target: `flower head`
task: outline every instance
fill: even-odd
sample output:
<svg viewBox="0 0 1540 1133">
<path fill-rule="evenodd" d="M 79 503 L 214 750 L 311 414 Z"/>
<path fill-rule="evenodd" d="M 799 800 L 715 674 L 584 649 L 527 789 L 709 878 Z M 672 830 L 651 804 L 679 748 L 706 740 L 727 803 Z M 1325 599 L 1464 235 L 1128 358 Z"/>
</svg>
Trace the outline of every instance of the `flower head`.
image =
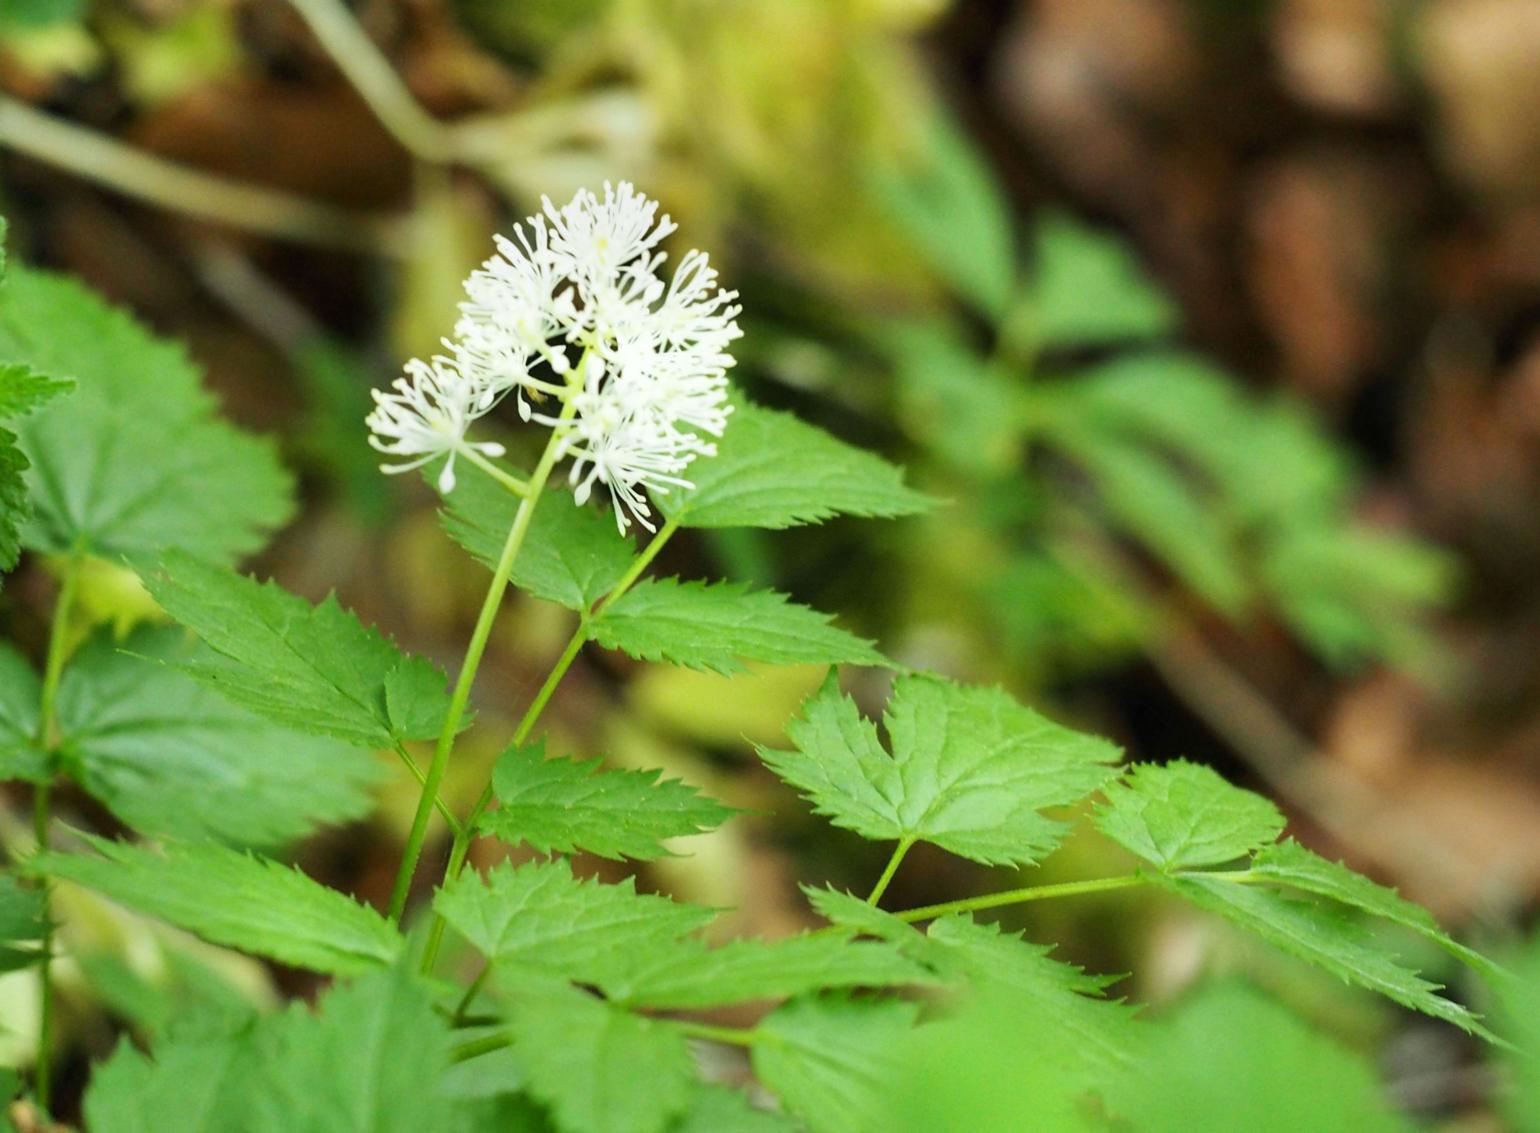
<svg viewBox="0 0 1540 1133">
<path fill-rule="evenodd" d="M 377 449 L 416 458 L 390 471 L 419 466 L 443 452 L 487 453 L 489 446 L 466 443 L 465 429 L 511 393 L 522 418 L 554 428 L 559 452 L 572 457 L 571 478 L 580 501 L 599 483 L 608 489 L 622 530 L 633 520 L 652 530 L 644 491 L 691 486 L 682 474 L 697 456 L 712 454 L 729 416 L 726 372 L 734 361 L 727 348 L 738 336 L 736 292 L 722 291 L 705 253 L 690 251 L 667 280 L 660 244 L 676 227 L 654 202 L 624 183 L 605 186 L 602 197 L 584 189 L 560 209 L 543 199 L 543 211 L 497 241 L 497 252 L 470 276 L 447 356 L 410 363 L 394 394 L 376 394 L 378 408 L 369 420 Z"/>
</svg>

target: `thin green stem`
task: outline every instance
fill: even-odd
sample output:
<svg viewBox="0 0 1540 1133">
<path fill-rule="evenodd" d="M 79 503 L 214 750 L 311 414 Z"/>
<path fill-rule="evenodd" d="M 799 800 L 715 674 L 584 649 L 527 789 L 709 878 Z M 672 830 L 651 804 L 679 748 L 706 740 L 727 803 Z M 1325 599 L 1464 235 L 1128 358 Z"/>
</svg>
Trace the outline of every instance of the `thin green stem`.
<svg viewBox="0 0 1540 1133">
<path fill-rule="evenodd" d="M 488 962 L 477 977 L 468 987 L 454 1010 L 452 1021 L 452 1026 L 462 1026 L 476 997 L 487 981 L 492 971 L 492 964 Z"/>
<path fill-rule="evenodd" d="M 907 837 L 899 841 L 884 870 L 866 900 L 869 905 L 875 906 L 885 892 L 904 858 L 915 842 L 915 838 Z"/>
<path fill-rule="evenodd" d="M 894 916 L 906 922 L 929 920 L 955 913 L 963 913 L 1058 897 L 1064 897 L 1129 888 L 1144 883 L 1146 878 L 1138 873 L 1123 876 L 1035 886 L 1015 889 L 896 912 Z"/>
<path fill-rule="evenodd" d="M 52 769 L 52 751 L 56 743 L 55 703 L 68 647 L 69 624 L 78 589 L 81 558 L 77 551 L 64 561 L 60 590 L 53 612 L 39 706 L 39 720 L 35 739 L 38 746 L 49 752 L 50 774 Z M 52 1052 L 54 1013 L 54 989 L 51 977 L 51 962 L 54 943 L 53 921 L 51 913 L 51 883 L 45 879 L 39 882 L 44 898 L 44 926 L 41 952 L 38 1045 L 34 1077 L 34 1089 L 39 1107 L 45 1112 L 49 1110 L 52 1088 Z M 34 798 L 33 823 L 37 852 L 48 849 L 51 814 L 51 783 L 45 781 L 38 786 Z"/>
<path fill-rule="evenodd" d="M 443 165 L 455 157 L 453 131 L 429 115 L 412 95 L 391 64 L 340 0 L 289 0 L 314 35 L 385 128 L 413 155 L 426 162 Z"/>
<path fill-rule="evenodd" d="M 452 1048 L 449 1055 L 451 1063 L 459 1063 L 510 1046 L 513 1040 L 511 1032 L 500 1031 L 460 1043 Z"/>
<path fill-rule="evenodd" d="M 764 1040 L 765 1034 L 752 1030 L 722 1026 L 689 1020 L 672 1020 L 674 1026 L 688 1036 L 723 1044 L 750 1047 Z"/>
<path fill-rule="evenodd" d="M 356 212 L 212 174 L 144 152 L 108 136 L 35 109 L 15 99 L 0 97 L 0 144 L 127 196 L 178 212 L 271 237 L 365 253 L 403 254 L 402 228 L 395 219 L 378 214 Z"/>
<path fill-rule="evenodd" d="M 421 853 L 431 815 L 469 699 L 470 692 L 515 562 L 528 532 L 536 504 L 561 453 L 565 422 L 575 413 L 575 400 L 568 400 L 543 453 L 529 484 L 529 494 L 522 499 L 507 537 L 470 640 L 419 799 L 388 909 L 390 921 L 399 923 Z"/>
<path fill-rule="evenodd" d="M 586 642 L 591 621 L 632 587 L 680 527 L 676 518 L 665 522 L 610 592 L 596 606 L 593 612 L 584 614 L 555 664 L 518 724 L 511 740 L 511 747 L 525 743 L 552 696 Z M 445 883 L 458 877 L 463 868 L 480 818 L 492 801 L 493 791 L 490 779 L 485 785 L 452 844 L 444 876 Z M 424 949 L 422 972 L 429 972 L 435 963 L 445 929 L 443 918 L 436 913 Z"/>
<path fill-rule="evenodd" d="M 420 787 L 426 787 L 427 775 L 402 743 L 398 742 L 394 749 L 399 758 Z M 434 805 L 449 828 L 454 834 L 458 835 L 461 823 L 440 796 L 434 795 Z"/>
</svg>

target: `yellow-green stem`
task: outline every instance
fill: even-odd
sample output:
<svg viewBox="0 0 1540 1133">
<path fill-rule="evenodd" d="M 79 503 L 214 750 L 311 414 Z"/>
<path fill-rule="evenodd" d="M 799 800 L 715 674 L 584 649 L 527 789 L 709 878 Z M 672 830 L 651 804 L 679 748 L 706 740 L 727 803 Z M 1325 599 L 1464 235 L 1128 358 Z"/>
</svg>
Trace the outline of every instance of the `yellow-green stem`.
<svg viewBox="0 0 1540 1133">
<path fill-rule="evenodd" d="M 67 650 L 69 625 L 79 581 L 80 555 L 73 552 L 64 562 L 59 595 L 53 613 L 39 705 L 39 720 L 35 739 L 38 747 L 49 752 L 49 776 L 52 772 L 52 750 L 56 743 L 55 706 Z M 38 1045 L 34 1076 L 34 1091 L 39 1107 L 47 1113 L 51 1100 L 54 991 L 51 975 L 51 962 L 54 940 L 51 910 L 51 884 L 45 879 L 40 882 L 44 898 L 44 924 L 40 973 Z M 45 781 L 38 786 L 34 798 L 34 833 L 38 852 L 48 849 L 51 814 L 51 782 Z"/>
<path fill-rule="evenodd" d="M 904 838 L 899 841 L 886 866 L 867 899 L 867 904 L 875 906 L 885 892 L 907 853 L 914 844 L 915 838 Z"/>
<path fill-rule="evenodd" d="M 470 640 L 419 799 L 388 908 L 388 916 L 393 923 L 399 923 L 423 847 L 427 828 L 469 698 L 470 692 L 515 562 L 529 528 L 537 502 L 561 453 L 565 423 L 575 413 L 575 400 L 568 400 L 530 481 L 528 493 L 521 501 L 507 537 Z"/>
<path fill-rule="evenodd" d="M 511 739 L 511 746 L 519 746 L 526 742 L 541 714 L 586 641 L 591 622 L 634 585 L 679 527 L 677 518 L 665 522 L 610 592 L 596 606 L 593 612 L 584 614 L 560 656 L 521 719 Z M 444 875 L 445 884 L 456 878 L 463 868 L 478 821 L 492 801 L 493 789 L 489 779 L 454 839 Z M 425 945 L 421 970 L 430 973 L 436 961 L 445 928 L 443 918 L 436 913 Z"/>
<path fill-rule="evenodd" d="M 1045 899 L 1121 889 L 1144 883 L 1146 879 L 1140 873 L 1116 877 L 1026 887 L 901 911 L 894 914 L 898 919 L 908 922 L 929 920 L 956 913 L 964 913 Z"/>
</svg>

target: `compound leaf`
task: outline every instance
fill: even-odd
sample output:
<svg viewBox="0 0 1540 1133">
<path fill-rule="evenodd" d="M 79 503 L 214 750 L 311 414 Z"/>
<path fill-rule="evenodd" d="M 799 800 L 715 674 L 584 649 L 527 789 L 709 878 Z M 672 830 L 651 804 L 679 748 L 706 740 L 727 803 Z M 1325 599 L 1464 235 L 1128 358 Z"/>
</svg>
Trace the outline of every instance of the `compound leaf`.
<svg viewBox="0 0 1540 1133">
<path fill-rule="evenodd" d="M 625 574 L 635 557 L 632 542 L 618 531 L 614 522 L 592 507 L 578 505 L 568 492 L 552 491 L 539 500 L 511 574 L 512 583 L 531 594 L 575 610 L 586 610 L 611 590 Z M 521 501 L 480 469 L 469 468 L 458 482 L 440 516 L 449 535 L 487 567 L 494 570 Z"/>
<path fill-rule="evenodd" d="M 508 843 L 525 842 L 541 853 L 585 851 L 609 858 L 651 859 L 667 854 L 662 839 L 692 835 L 721 824 L 736 812 L 697 793 L 695 789 L 678 780 L 661 780 L 659 770 L 604 770 L 601 760 L 547 759 L 543 742 L 531 747 L 510 747 L 498 760 L 492 781 L 499 808 L 486 814 L 480 828 Z"/>
<path fill-rule="evenodd" d="M 663 660 L 686 667 L 728 674 L 745 669 L 744 662 L 885 665 L 889 664 L 868 642 L 830 624 L 830 616 L 792 602 L 779 592 L 750 589 L 744 584 L 684 582 L 673 579 L 646 579 L 625 593 L 589 624 L 590 636 L 601 645 L 647 661 Z"/>
<path fill-rule="evenodd" d="M 1345 917 L 1340 906 L 1309 903 L 1266 888 L 1240 883 L 1219 874 L 1194 873 L 1178 875 L 1152 874 L 1159 884 L 1193 903 L 1252 932 L 1273 945 L 1352 984 L 1375 991 L 1407 1007 L 1450 1022 L 1468 1032 L 1491 1038 L 1490 1033 L 1468 1009 L 1436 993 L 1440 988 L 1399 963 L 1385 948 L 1368 937 L 1360 926 Z"/>
<path fill-rule="evenodd" d="M 97 855 L 45 853 L 28 862 L 29 871 L 76 882 L 138 912 L 158 918 L 219 944 L 295 966 L 338 975 L 357 974 L 391 962 L 401 950 L 402 938 L 378 912 L 279 863 L 209 843 L 168 846 L 163 854 L 129 844 L 90 838 Z"/>
<path fill-rule="evenodd" d="M 180 346 L 156 338 L 129 316 L 70 279 L 13 265 L 0 292 L 0 360 L 26 365 L 35 372 L 77 383 L 73 395 L 47 403 L 17 426 L 21 448 L 32 465 L 26 475 L 35 512 L 22 531 L 26 545 L 47 553 L 89 552 L 109 559 L 150 557 L 176 546 L 211 561 L 228 562 L 258 549 L 292 511 L 291 484 L 273 444 L 219 420 L 197 370 Z"/>
<path fill-rule="evenodd" d="M 128 825 L 143 833 L 191 839 L 212 838 L 246 845 L 275 846 L 309 833 L 317 824 L 344 821 L 363 815 L 371 804 L 370 790 L 379 778 L 379 764 L 364 750 L 332 740 L 308 738 L 258 717 L 171 667 L 190 652 L 185 634 L 172 628 L 142 628 L 118 647 L 107 635 L 92 638 L 74 655 L 59 687 L 57 709 L 61 758 L 66 770 Z"/>
<path fill-rule="evenodd" d="M 204 563 L 188 554 L 172 551 L 163 558 L 160 570 L 145 577 L 146 587 L 171 616 L 195 631 L 211 651 L 181 665 L 182 670 L 239 704 L 284 727 L 369 747 L 391 747 L 403 740 L 436 737 L 448 707 L 447 679 L 430 661 L 401 653 L 385 635 L 363 625 L 331 597 L 315 607 L 276 586 Z"/>
<path fill-rule="evenodd" d="M 1016 703 L 1000 689 L 963 687 L 929 676 L 906 676 L 896 681 L 885 722 L 894 748 L 891 758 L 882 748 L 875 729 L 831 680 L 804 707 L 802 718 L 787 726 L 794 751 L 759 750 L 767 764 L 835 823 L 872 840 L 926 841 L 985 864 L 1033 863 L 1057 846 L 1068 826 L 1041 813 L 1044 808 L 1067 805 L 1083 799 L 1112 777 L 1119 750 L 1107 741 L 1067 729 Z"/>
<path fill-rule="evenodd" d="M 655 495 L 662 514 L 686 527 L 709 528 L 738 527 L 784 528 L 823 520 L 841 514 L 870 517 L 894 517 L 926 511 L 935 502 L 904 485 L 902 470 L 869 452 L 843 442 L 792 415 L 738 401 L 713 457 L 696 459 L 687 474 L 694 487 Z"/>
<path fill-rule="evenodd" d="M 41 691 L 41 679 L 26 658 L 9 643 L 0 643 L 0 780 L 21 779 L 36 783 L 46 782 L 50 775 L 50 764 L 46 754 L 35 744 Z"/>
<path fill-rule="evenodd" d="M 662 1021 L 638 1017 L 571 986 L 538 982 L 515 991 L 510 1019 L 515 1051 L 526 1070 L 529 1092 L 548 1105 L 564 1133 L 660 1133 L 688 1105 L 698 1074 L 682 1034 Z"/>
<path fill-rule="evenodd" d="M 1103 789 L 1108 802 L 1097 810 L 1094 821 L 1100 831 L 1140 857 L 1166 870 L 1221 864 L 1246 855 L 1276 839 L 1284 825 L 1284 817 L 1273 803 L 1261 796 L 1231 785 L 1210 768 L 1180 759 L 1164 765 L 1142 764 L 1134 766 L 1122 781 L 1109 784 Z"/>
</svg>

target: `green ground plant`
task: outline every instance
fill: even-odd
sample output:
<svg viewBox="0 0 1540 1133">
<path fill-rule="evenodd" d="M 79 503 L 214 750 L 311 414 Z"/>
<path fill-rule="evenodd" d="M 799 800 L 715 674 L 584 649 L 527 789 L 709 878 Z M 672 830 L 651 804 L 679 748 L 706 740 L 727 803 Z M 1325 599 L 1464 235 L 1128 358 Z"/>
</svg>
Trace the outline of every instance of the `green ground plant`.
<svg viewBox="0 0 1540 1133">
<path fill-rule="evenodd" d="M 88 893 L 212 943 L 331 980 L 317 1003 L 259 1012 L 186 973 L 185 1010 L 155 1015 L 92 1071 L 82 1107 L 90 1130 L 556 1130 L 573 1133 L 799 1130 L 1224 1128 L 1238 1097 L 1290 1096 L 1287 1129 L 1402 1128 L 1364 1067 L 1273 1004 L 1244 989 L 1217 988 L 1176 1017 L 1150 1022 L 1093 976 L 978 915 L 992 909 L 1141 886 L 1189 903 L 1323 972 L 1487 1040 L 1487 1024 L 1404 958 L 1407 941 L 1440 948 L 1483 981 L 1504 981 L 1495 965 L 1452 939 L 1416 904 L 1283 836 L 1284 817 L 1271 802 L 1187 761 L 1127 766 L 1116 744 L 1055 722 L 1002 691 L 908 670 L 830 618 L 779 593 L 733 581 L 666 578 L 652 570 L 660 550 L 682 530 L 781 529 L 847 516 L 881 519 L 942 513 L 896 466 L 727 388 L 738 309 L 694 252 L 668 277 L 656 249 L 669 224 L 625 185 L 534 218 L 474 276 L 446 354 L 412 364 L 369 421 L 391 470 L 421 469 L 442 494 L 445 534 L 492 571 L 484 602 L 454 679 L 328 599 L 317 605 L 237 569 L 291 515 L 293 486 L 272 445 L 222 422 L 187 356 L 72 280 L 11 262 L 0 290 L 0 555 L 37 554 L 58 581 L 40 665 L 17 646 L 0 651 L 0 774 L 32 785 L 34 831 L 6 831 L 10 865 L 0 885 L 0 964 L 37 973 L 36 1061 L 4 1082 L 47 1111 L 56 1099 L 57 1030 L 55 925 Z M 734 819 L 734 811 L 678 781 L 549 749 L 541 719 L 582 649 L 616 650 L 644 662 L 730 673 L 752 664 L 831 667 L 763 764 L 836 826 L 893 849 L 864 894 L 808 884 L 805 895 L 826 926 L 792 938 L 722 940 L 723 912 L 589 875 L 586 859 L 644 862 Z M 571 611 L 573 630 L 468 811 L 444 802 L 492 624 L 510 586 Z M 390 901 L 378 910 L 287 865 L 283 850 L 308 832 L 370 812 L 381 751 L 421 787 Z M 884 908 L 888 886 L 920 842 L 981 865 L 1028 870 L 1016 886 L 919 908 Z M 174 626 L 93 627 L 78 598 L 84 572 L 101 560 L 133 570 Z M 1126 872 L 1042 883 L 1031 874 L 1083 822 L 1128 853 Z M 467 431 L 501 402 L 544 442 L 527 467 Z M 888 670 L 893 682 L 879 721 L 841 689 L 838 666 Z M 103 809 L 60 820 L 52 793 L 66 779 Z M 525 851 L 482 872 L 466 865 L 477 838 Z M 1216 1035 L 1226 1059 L 1196 1087 L 1191 1051 Z M 1212 1124 L 1177 1122 L 1194 1090 L 1213 1101 Z M 446 864 L 422 853 L 434 821 L 451 837 Z M 481 958 L 465 981 L 444 961 L 451 945 Z M 104 997 L 126 986 L 99 962 Z"/>
</svg>

